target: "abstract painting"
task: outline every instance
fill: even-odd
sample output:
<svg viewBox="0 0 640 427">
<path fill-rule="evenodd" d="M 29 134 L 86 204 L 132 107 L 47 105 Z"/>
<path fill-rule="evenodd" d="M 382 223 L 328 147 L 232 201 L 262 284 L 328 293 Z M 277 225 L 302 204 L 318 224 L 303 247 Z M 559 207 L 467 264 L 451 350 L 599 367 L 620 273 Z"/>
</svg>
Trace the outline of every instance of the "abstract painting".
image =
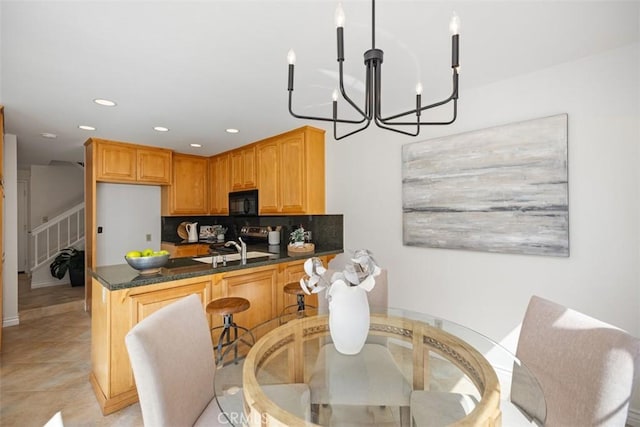
<svg viewBox="0 0 640 427">
<path fill-rule="evenodd" d="M 402 147 L 403 244 L 414 246 L 553 256 L 569 256 L 568 173 L 567 169 L 568 125 L 567 113 L 554 116 L 521 122 L 408 144 Z"/>
</svg>

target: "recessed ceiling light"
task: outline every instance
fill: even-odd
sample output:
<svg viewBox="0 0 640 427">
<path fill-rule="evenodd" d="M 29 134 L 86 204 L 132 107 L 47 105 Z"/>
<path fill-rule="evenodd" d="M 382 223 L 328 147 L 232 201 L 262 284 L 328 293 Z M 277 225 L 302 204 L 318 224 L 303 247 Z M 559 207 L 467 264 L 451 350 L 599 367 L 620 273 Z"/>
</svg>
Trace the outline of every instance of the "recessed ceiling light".
<svg viewBox="0 0 640 427">
<path fill-rule="evenodd" d="M 230 133 L 234 134 L 239 133 L 239 130 L 234 128 L 230 128 L 226 129 L 227 134 L 228 133 Z"/>
<path fill-rule="evenodd" d="M 79 125 L 78 128 L 84 130 L 91 131 L 95 131 L 96 129 L 95 127 L 86 125 Z"/>
<path fill-rule="evenodd" d="M 99 105 L 104 106 L 108 106 L 110 107 L 118 105 L 116 103 L 116 102 L 110 100 L 97 98 L 99 99 L 94 99 L 93 102 Z"/>
<path fill-rule="evenodd" d="M 193 143 L 191 143 L 190 146 L 196 148 L 201 148 L 202 146 L 201 144 Z"/>
<path fill-rule="evenodd" d="M 42 137 L 50 139 L 54 139 L 58 137 L 57 136 L 56 134 L 44 132 L 40 134 Z"/>
<path fill-rule="evenodd" d="M 168 132 L 169 130 L 170 129 L 165 127 L 159 126 L 157 126 L 153 128 L 155 130 L 159 132 Z"/>
</svg>

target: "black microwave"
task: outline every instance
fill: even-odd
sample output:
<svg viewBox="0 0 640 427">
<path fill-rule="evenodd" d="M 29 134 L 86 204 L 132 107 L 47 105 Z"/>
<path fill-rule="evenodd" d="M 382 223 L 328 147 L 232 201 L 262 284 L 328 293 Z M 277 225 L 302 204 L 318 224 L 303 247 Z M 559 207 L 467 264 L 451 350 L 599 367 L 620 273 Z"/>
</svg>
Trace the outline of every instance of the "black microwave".
<svg viewBox="0 0 640 427">
<path fill-rule="evenodd" d="M 229 216 L 258 216 L 258 190 L 249 190 L 245 191 L 231 192 L 229 194 Z"/>
</svg>

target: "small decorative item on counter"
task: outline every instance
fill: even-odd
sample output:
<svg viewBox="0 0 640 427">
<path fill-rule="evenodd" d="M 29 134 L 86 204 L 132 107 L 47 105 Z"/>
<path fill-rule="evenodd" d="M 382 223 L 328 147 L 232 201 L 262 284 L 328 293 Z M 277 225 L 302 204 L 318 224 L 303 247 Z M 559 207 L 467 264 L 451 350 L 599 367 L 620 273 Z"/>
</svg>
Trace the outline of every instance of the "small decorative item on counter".
<svg viewBox="0 0 640 427">
<path fill-rule="evenodd" d="M 301 226 L 290 233 L 290 241 L 293 245 L 298 247 L 303 246 L 305 239 L 305 231 L 302 225 L 299 225 Z"/>
<path fill-rule="evenodd" d="M 330 333 L 337 351 L 343 354 L 351 355 L 359 353 L 364 345 L 369 331 L 370 315 L 369 305 L 366 293 L 372 290 L 375 285 L 375 278 L 382 272 L 367 249 L 355 250 L 351 264 L 346 265 L 343 271 L 334 273 L 328 281 L 324 276 L 328 272 L 318 257 L 309 258 L 303 266 L 307 275 L 300 280 L 301 287 L 306 294 L 318 293 L 326 289 L 326 296 L 329 301 L 329 325 Z"/>
<path fill-rule="evenodd" d="M 290 233 L 290 242 L 287 248 L 289 255 L 293 256 L 309 254 L 315 252 L 315 245 L 312 243 L 305 243 L 305 239 L 306 233 L 302 225 L 298 228 Z"/>
<path fill-rule="evenodd" d="M 202 240 L 207 240 L 217 237 L 213 234 L 216 229 L 217 226 L 209 225 L 201 225 L 200 228 L 199 235 L 199 239 Z"/>
<path fill-rule="evenodd" d="M 220 227 L 217 231 L 217 241 L 221 242 L 225 240 L 225 233 L 227 232 L 227 228 L 225 227 Z"/>
<path fill-rule="evenodd" d="M 274 227 L 268 227 L 268 241 L 269 245 L 279 245 L 280 243 L 280 232 L 279 230 L 275 230 Z"/>
<path fill-rule="evenodd" d="M 139 271 L 140 274 L 154 274 L 160 272 L 160 268 L 166 264 L 170 256 L 169 252 L 165 250 L 155 251 L 149 248 L 142 251 L 133 250 L 128 252 L 125 256 L 125 259 L 131 267 Z"/>
</svg>

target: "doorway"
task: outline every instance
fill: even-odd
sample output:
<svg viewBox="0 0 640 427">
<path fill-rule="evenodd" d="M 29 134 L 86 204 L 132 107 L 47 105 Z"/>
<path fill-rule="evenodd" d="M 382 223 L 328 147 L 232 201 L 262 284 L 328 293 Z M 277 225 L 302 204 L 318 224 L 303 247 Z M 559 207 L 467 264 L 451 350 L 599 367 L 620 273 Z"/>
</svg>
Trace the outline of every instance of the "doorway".
<svg viewBox="0 0 640 427">
<path fill-rule="evenodd" d="M 28 181 L 17 181 L 17 203 L 18 227 L 17 231 L 18 245 L 18 273 L 29 273 L 28 244 L 28 228 L 29 226 L 27 218 L 29 218 L 28 205 Z"/>
</svg>

